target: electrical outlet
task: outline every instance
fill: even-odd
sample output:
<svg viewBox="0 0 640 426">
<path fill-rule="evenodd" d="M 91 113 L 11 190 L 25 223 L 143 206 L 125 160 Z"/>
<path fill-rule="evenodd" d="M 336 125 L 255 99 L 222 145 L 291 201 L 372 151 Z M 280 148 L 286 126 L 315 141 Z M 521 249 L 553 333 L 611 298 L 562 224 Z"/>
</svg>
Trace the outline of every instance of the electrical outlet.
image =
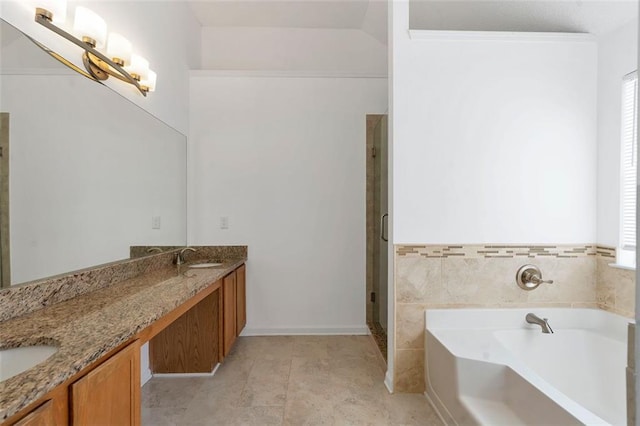
<svg viewBox="0 0 640 426">
<path fill-rule="evenodd" d="M 161 229 L 161 217 L 159 216 L 153 216 L 152 219 L 152 229 Z"/>
<path fill-rule="evenodd" d="M 220 229 L 229 229 L 229 224 L 228 217 L 224 216 L 222 217 L 220 217 Z"/>
</svg>

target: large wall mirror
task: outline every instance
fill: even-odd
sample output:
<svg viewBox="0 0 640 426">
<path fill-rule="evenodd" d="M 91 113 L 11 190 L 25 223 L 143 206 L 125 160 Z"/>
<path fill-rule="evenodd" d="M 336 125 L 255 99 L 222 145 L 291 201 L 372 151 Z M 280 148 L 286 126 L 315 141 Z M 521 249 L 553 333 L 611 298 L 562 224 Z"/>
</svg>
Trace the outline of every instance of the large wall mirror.
<svg viewBox="0 0 640 426">
<path fill-rule="evenodd" d="M 13 285 L 126 258 L 132 245 L 186 245 L 186 137 L 110 89 L 69 70 L 50 56 L 14 27 L 0 20 L 0 110 L 2 114 L 0 173 L 0 228 L 3 286 Z"/>
</svg>

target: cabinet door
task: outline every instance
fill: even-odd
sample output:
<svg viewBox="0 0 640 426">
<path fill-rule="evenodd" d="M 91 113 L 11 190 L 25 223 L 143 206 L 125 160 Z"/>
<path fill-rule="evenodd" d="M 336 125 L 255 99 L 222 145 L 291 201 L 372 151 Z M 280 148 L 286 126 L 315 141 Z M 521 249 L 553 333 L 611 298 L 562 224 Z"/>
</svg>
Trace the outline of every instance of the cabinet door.
<svg viewBox="0 0 640 426">
<path fill-rule="evenodd" d="M 138 342 L 136 341 L 111 357 L 105 362 L 71 385 L 71 409 L 73 425 L 114 425 L 125 426 L 132 425 L 136 426 L 140 425 L 140 351 Z"/>
<path fill-rule="evenodd" d="M 219 338 L 218 327 L 219 293 L 222 289 L 218 289 L 189 310 L 163 330 L 150 341 L 150 359 L 152 371 L 156 373 L 210 373 L 219 361 Z"/>
<path fill-rule="evenodd" d="M 50 400 L 41 405 L 15 424 L 15 426 L 55 426 L 58 424 L 62 424 L 56 412 L 54 402 Z"/>
<path fill-rule="evenodd" d="M 241 331 L 242 331 L 246 324 L 246 270 L 245 265 L 241 265 L 236 271 L 236 314 L 237 318 L 236 327 L 236 335 L 240 335 Z"/>
<path fill-rule="evenodd" d="M 236 273 L 234 272 L 225 277 L 223 281 L 223 324 L 224 356 L 227 356 L 236 338 Z"/>
</svg>

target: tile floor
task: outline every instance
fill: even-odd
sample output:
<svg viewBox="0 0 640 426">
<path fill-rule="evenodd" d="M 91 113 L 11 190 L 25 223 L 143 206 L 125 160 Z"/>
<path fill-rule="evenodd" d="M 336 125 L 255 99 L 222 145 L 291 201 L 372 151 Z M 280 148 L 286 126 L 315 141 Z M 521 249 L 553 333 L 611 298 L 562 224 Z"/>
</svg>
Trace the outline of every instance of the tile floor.
<svg viewBox="0 0 640 426">
<path fill-rule="evenodd" d="M 153 378 L 142 389 L 142 425 L 401 425 L 443 425 L 422 394 L 389 394 L 383 384 L 384 367 L 371 336 L 274 336 L 270 337 L 241 337 L 213 377 L 183 378 Z"/>
</svg>

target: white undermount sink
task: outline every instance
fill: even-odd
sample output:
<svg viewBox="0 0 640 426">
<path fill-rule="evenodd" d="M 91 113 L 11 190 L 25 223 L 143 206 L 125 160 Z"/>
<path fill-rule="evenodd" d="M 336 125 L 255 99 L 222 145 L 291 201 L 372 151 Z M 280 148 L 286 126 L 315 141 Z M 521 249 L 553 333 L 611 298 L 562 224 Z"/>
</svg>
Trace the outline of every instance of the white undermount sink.
<svg viewBox="0 0 640 426">
<path fill-rule="evenodd" d="M 222 266 L 222 263 L 199 263 L 201 264 L 197 264 L 189 265 L 189 268 L 197 268 L 195 269 L 202 268 L 209 268 Z"/>
<path fill-rule="evenodd" d="M 29 346 L 13 348 L 0 349 L 0 382 L 4 381 L 33 367 L 47 359 L 58 351 L 58 347 L 45 345 Z"/>
</svg>

